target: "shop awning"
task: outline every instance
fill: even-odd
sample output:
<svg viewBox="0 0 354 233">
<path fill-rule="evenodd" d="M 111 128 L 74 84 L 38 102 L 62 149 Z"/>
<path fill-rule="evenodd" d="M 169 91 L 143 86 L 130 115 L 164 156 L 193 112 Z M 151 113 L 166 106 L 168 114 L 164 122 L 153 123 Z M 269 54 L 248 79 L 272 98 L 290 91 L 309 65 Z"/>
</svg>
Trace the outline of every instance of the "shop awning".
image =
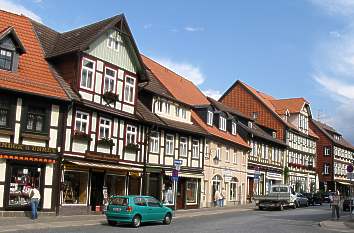
<svg viewBox="0 0 354 233">
<path fill-rule="evenodd" d="M 178 176 L 180 177 L 189 178 L 201 179 L 205 177 L 202 174 L 198 175 L 200 174 L 189 173 L 183 172 L 179 172 Z M 166 172 L 164 173 L 168 176 L 172 176 L 172 171 L 170 172 Z"/>
<path fill-rule="evenodd" d="M 84 162 L 72 160 L 67 161 L 76 165 L 88 167 L 98 168 L 109 169 L 119 170 L 134 171 L 139 171 L 139 172 L 143 170 L 144 169 L 130 166 L 128 166 L 115 165 L 105 164 L 89 162 Z"/>
<path fill-rule="evenodd" d="M 337 183 L 344 185 L 352 185 L 348 182 L 341 182 L 337 181 Z"/>
</svg>

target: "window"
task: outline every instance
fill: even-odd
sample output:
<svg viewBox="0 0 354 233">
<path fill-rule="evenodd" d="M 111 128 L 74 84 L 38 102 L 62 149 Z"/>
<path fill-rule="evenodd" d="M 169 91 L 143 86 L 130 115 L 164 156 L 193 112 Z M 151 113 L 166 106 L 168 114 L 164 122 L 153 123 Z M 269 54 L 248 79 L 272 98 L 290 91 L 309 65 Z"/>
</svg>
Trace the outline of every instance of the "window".
<svg viewBox="0 0 354 233">
<path fill-rule="evenodd" d="M 341 138 L 341 136 L 336 134 L 333 135 L 335 140 L 339 141 Z"/>
<path fill-rule="evenodd" d="M 162 188 L 163 186 L 162 192 L 163 194 L 162 199 L 164 204 L 166 205 L 170 205 L 174 204 L 174 187 L 174 183 L 175 182 L 171 181 L 170 177 L 166 176 L 163 176 L 163 183 Z"/>
<path fill-rule="evenodd" d="M 88 173 L 86 172 L 70 171 L 65 171 L 64 174 L 64 181 L 63 198 L 64 204 L 80 204 L 85 205 L 87 202 L 87 195 L 88 177 Z"/>
<path fill-rule="evenodd" d="M 137 127 L 132 125 L 131 125 L 128 124 L 126 130 L 126 143 L 129 144 L 136 144 L 137 134 Z"/>
<path fill-rule="evenodd" d="M 325 175 L 329 175 L 329 164 L 324 164 L 324 172 L 323 170 L 324 174 Z"/>
<path fill-rule="evenodd" d="M 251 128 L 253 127 L 253 124 L 250 120 L 248 123 L 248 127 Z"/>
<path fill-rule="evenodd" d="M 326 156 L 330 156 L 331 155 L 331 151 L 330 147 L 326 146 L 324 148 L 324 155 Z"/>
<path fill-rule="evenodd" d="M 237 134 L 237 126 L 236 122 L 232 122 L 232 134 L 235 135 Z"/>
<path fill-rule="evenodd" d="M 236 178 L 232 178 L 231 182 L 230 183 L 230 201 L 236 201 L 237 193 L 237 180 Z"/>
<path fill-rule="evenodd" d="M 3 98 L 5 97 L 1 96 L 0 97 L 0 127 L 9 127 L 9 121 L 10 105 L 8 101 Z"/>
<path fill-rule="evenodd" d="M 125 81 L 124 96 L 124 100 L 125 102 L 133 104 L 134 103 L 135 93 L 135 78 L 134 78 L 127 76 L 126 75 Z"/>
<path fill-rule="evenodd" d="M 135 199 L 134 197 L 134 204 L 138 206 L 146 206 L 146 202 L 144 198 L 140 197 L 136 197 Z"/>
<path fill-rule="evenodd" d="M 175 109 L 176 117 L 180 117 L 181 113 L 180 115 L 181 108 L 178 106 L 177 105 Z"/>
<path fill-rule="evenodd" d="M 12 65 L 13 53 L 10 51 L 4 49 L 0 49 L 0 69 L 6 70 L 10 70 L 12 69 Z"/>
<path fill-rule="evenodd" d="M 147 200 L 148 206 L 151 207 L 161 207 L 161 204 L 160 203 L 156 198 L 152 197 L 148 197 Z"/>
<path fill-rule="evenodd" d="M 192 157 L 195 158 L 199 158 L 199 141 L 197 140 L 193 140 L 192 145 Z"/>
<path fill-rule="evenodd" d="M 167 134 L 166 137 L 165 148 L 167 156 L 168 155 L 173 155 L 174 153 L 174 136 L 170 134 Z"/>
<path fill-rule="evenodd" d="M 226 148 L 225 159 L 226 162 L 229 162 L 230 160 L 230 153 L 228 148 Z"/>
<path fill-rule="evenodd" d="M 207 116 L 207 124 L 211 126 L 213 125 L 213 112 L 212 111 L 208 111 Z"/>
<path fill-rule="evenodd" d="M 95 62 L 90 60 L 86 58 L 85 57 L 82 61 L 82 65 L 81 78 L 80 87 L 86 89 L 92 90 L 93 88 L 93 81 L 95 69 Z"/>
<path fill-rule="evenodd" d="M 166 101 L 165 104 L 165 112 L 166 114 L 170 114 L 170 103 Z"/>
<path fill-rule="evenodd" d="M 179 152 L 181 157 L 187 157 L 187 138 L 185 137 L 180 137 L 180 145 Z"/>
<path fill-rule="evenodd" d="M 152 133 L 151 131 L 150 140 L 150 152 L 153 153 L 159 153 L 159 146 L 160 148 L 159 141 L 159 132 L 153 131 Z"/>
<path fill-rule="evenodd" d="M 99 134 L 100 138 L 110 138 L 111 126 L 111 120 L 106 118 L 101 118 L 100 121 L 99 130 Z"/>
<path fill-rule="evenodd" d="M 44 131 L 45 121 L 46 116 L 45 109 L 41 108 L 33 107 L 28 107 L 27 120 L 26 130 L 29 131 L 38 132 L 42 132 Z"/>
<path fill-rule="evenodd" d="M 119 51 L 119 48 L 121 44 L 122 46 L 122 42 L 118 31 L 114 30 L 116 31 L 114 31 L 109 35 L 108 39 L 108 43 L 107 45 L 108 47 L 117 51 Z"/>
<path fill-rule="evenodd" d="M 209 144 L 206 143 L 205 146 L 205 158 L 207 158 L 208 159 L 210 155 L 210 151 Z"/>
<path fill-rule="evenodd" d="M 222 116 L 220 116 L 219 121 L 219 129 L 225 131 L 226 131 L 226 118 Z"/>
<path fill-rule="evenodd" d="M 187 118 L 186 113 L 186 109 L 182 108 L 181 108 L 181 116 L 184 120 L 185 119 Z"/>
<path fill-rule="evenodd" d="M 104 93 L 107 92 L 111 92 L 115 93 L 115 85 L 116 75 L 116 71 L 107 67 L 105 69 L 104 86 Z"/>
<path fill-rule="evenodd" d="M 221 160 L 221 149 L 219 146 L 216 150 L 215 160 Z"/>
<path fill-rule="evenodd" d="M 272 136 L 273 138 L 277 138 L 277 133 L 276 132 L 272 132 Z"/>
<path fill-rule="evenodd" d="M 89 114 L 84 112 L 78 111 L 76 113 L 75 126 L 75 130 L 81 132 L 88 133 L 88 126 Z"/>
<path fill-rule="evenodd" d="M 237 153 L 233 153 L 233 163 L 236 164 L 237 164 Z M 236 151 L 236 150 L 235 149 L 235 151 Z"/>
<path fill-rule="evenodd" d="M 191 179 L 186 182 L 186 200 L 187 204 L 196 204 L 197 202 L 197 200 L 198 184 L 197 180 Z"/>
</svg>

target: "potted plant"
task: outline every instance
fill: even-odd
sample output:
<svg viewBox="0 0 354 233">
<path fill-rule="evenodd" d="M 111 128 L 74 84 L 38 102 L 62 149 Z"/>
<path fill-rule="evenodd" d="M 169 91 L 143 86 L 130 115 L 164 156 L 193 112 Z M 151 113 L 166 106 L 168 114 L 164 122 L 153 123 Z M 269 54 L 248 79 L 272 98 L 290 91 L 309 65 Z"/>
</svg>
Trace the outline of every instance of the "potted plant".
<svg viewBox="0 0 354 233">
<path fill-rule="evenodd" d="M 105 146 L 112 147 L 115 145 L 113 141 L 113 139 L 109 138 L 102 138 L 98 140 L 98 144 Z"/>
<path fill-rule="evenodd" d="M 91 135 L 89 135 L 85 132 L 77 130 L 75 130 L 73 136 L 74 139 L 77 139 L 90 141 L 92 140 L 90 136 Z"/>
<path fill-rule="evenodd" d="M 113 92 L 111 91 L 106 91 L 103 95 L 103 99 L 109 104 L 119 100 L 119 96 Z"/>
<path fill-rule="evenodd" d="M 132 152 L 134 153 L 140 150 L 139 145 L 137 144 L 132 143 L 128 143 L 125 147 L 125 151 L 128 152 Z"/>
</svg>

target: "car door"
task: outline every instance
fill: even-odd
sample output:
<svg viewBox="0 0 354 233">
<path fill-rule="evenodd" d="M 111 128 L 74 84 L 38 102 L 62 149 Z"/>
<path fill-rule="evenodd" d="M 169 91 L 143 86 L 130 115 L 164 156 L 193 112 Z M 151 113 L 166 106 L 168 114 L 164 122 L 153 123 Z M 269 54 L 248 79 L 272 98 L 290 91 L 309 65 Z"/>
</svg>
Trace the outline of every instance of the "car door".
<svg viewBox="0 0 354 233">
<path fill-rule="evenodd" d="M 149 216 L 148 207 L 145 198 L 141 197 L 135 197 L 134 199 L 134 203 L 135 213 L 137 213 L 141 215 L 142 219 L 142 221 L 151 221 L 149 220 Z"/>
<path fill-rule="evenodd" d="M 146 198 L 146 199 L 148 207 L 148 212 L 150 221 L 158 221 L 163 219 L 163 209 L 161 204 L 156 198 L 152 197 L 150 197 Z"/>
</svg>

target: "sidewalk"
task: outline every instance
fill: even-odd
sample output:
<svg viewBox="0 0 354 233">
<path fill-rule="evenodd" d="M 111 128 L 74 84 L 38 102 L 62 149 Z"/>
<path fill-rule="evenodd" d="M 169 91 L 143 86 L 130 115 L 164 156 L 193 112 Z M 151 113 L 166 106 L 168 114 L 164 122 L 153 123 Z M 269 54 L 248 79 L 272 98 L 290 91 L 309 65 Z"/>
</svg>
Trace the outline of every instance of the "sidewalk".
<svg viewBox="0 0 354 233">
<path fill-rule="evenodd" d="M 327 220 L 320 222 L 320 226 L 325 229 L 334 231 L 343 232 L 354 232 L 354 219 L 350 220 L 348 215 L 338 220 Z"/>
<path fill-rule="evenodd" d="M 38 218 L 40 219 L 33 221 L 29 218 L 23 217 L 4 217 L 0 218 L 0 232 L 10 232 L 23 230 L 44 229 L 49 229 L 65 227 L 75 227 L 95 225 L 106 224 L 105 215 L 76 215 L 74 216 L 43 216 Z M 176 210 L 174 219 L 179 219 L 200 216 L 220 214 L 233 212 L 237 212 L 248 211 L 255 207 L 252 205 L 245 205 L 241 206 L 235 206 L 219 208 L 207 208 L 187 210 Z"/>
</svg>

